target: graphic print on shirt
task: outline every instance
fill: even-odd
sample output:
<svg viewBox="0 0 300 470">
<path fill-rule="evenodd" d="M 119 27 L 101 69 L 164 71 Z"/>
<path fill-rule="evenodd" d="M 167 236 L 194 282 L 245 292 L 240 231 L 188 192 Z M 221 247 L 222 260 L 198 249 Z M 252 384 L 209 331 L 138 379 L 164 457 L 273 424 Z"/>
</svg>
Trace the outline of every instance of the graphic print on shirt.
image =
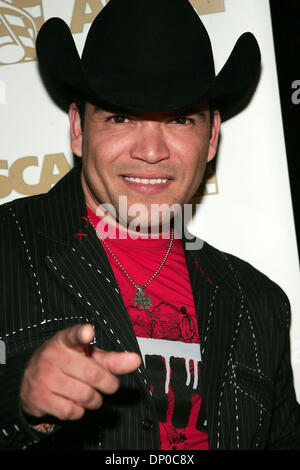
<svg viewBox="0 0 300 470">
<path fill-rule="evenodd" d="M 141 337 L 161 339 L 167 339 L 175 341 L 181 341 L 199 343 L 199 339 L 197 333 L 197 329 L 194 321 L 187 313 L 185 307 L 178 308 L 166 302 L 161 302 L 152 309 L 150 310 L 141 310 L 132 305 L 126 305 L 136 336 Z"/>
<path fill-rule="evenodd" d="M 200 413 L 201 407 L 201 402 L 199 386 L 199 378 L 201 358 L 199 345 L 195 343 L 187 343 L 153 339 L 149 338 L 137 338 L 150 381 L 160 427 L 162 449 L 169 450 L 193 448 L 193 444 L 202 440 L 206 442 L 207 436 L 203 432 L 205 416 Z"/>
<path fill-rule="evenodd" d="M 178 308 L 166 302 L 162 302 L 150 310 L 140 310 L 132 305 L 126 305 L 128 310 L 137 338 L 149 379 L 159 421 L 161 442 L 161 449 L 167 450 L 186 449 L 196 448 L 203 443 L 203 447 L 208 449 L 207 432 L 205 425 L 205 408 L 201 399 L 199 378 L 201 363 L 201 355 L 197 328 L 194 321 L 187 313 L 185 307 Z"/>
</svg>

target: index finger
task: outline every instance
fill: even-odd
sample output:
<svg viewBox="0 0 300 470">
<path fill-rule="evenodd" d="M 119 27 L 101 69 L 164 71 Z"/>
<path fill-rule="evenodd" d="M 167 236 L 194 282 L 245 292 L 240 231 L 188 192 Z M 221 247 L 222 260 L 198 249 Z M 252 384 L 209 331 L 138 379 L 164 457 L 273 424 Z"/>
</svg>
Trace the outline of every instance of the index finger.
<svg viewBox="0 0 300 470">
<path fill-rule="evenodd" d="M 141 363 L 142 363 L 141 358 L 137 353 L 133 352 L 126 352 L 106 351 L 98 350 L 93 352 L 92 357 L 95 362 L 111 373 L 115 375 L 119 375 L 126 374 L 132 372 L 140 367 Z"/>
</svg>

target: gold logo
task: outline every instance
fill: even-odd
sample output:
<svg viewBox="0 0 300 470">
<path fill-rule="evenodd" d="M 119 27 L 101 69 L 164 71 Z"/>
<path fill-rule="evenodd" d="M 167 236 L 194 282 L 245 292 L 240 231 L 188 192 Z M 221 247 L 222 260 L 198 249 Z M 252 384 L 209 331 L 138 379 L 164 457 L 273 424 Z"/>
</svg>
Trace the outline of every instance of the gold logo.
<svg viewBox="0 0 300 470">
<path fill-rule="evenodd" d="M 190 2 L 199 15 L 211 14 L 216 13 L 223 12 L 225 11 L 225 7 L 224 0 L 190 0 Z"/>
<path fill-rule="evenodd" d="M 36 37 L 39 30 L 44 21 L 44 17 L 42 4 L 42 0 L 0 0 L 0 65 L 4 65 L 20 63 L 36 60 L 35 43 Z M 85 25 L 91 24 L 96 16 L 105 6 L 109 0 L 74 0 L 70 29 L 73 34 L 82 33 Z M 199 15 L 215 13 L 225 11 L 224 0 L 190 0 L 190 2 Z"/>
<path fill-rule="evenodd" d="M 36 36 L 39 29 L 44 21 L 43 11 L 42 7 L 41 0 L 0 0 L 0 65 L 5 65 L 31 61 L 36 60 L 35 45 Z"/>
<path fill-rule="evenodd" d="M 107 4 L 109 0 L 75 0 L 72 17 L 70 28 L 73 34 L 81 33 L 85 24 L 92 23 L 94 19 L 97 15 L 103 8 Z"/>
<path fill-rule="evenodd" d="M 71 24 L 70 28 L 73 34 L 81 33 L 85 24 L 91 23 L 97 15 L 108 2 L 110 0 L 75 0 Z M 225 11 L 224 0 L 190 0 L 190 2 L 198 14 L 200 15 L 216 13 Z"/>
<path fill-rule="evenodd" d="M 217 178 L 215 171 L 213 174 L 206 179 L 205 180 L 204 184 L 205 186 L 204 195 L 215 195 L 219 194 L 219 192 Z"/>
<path fill-rule="evenodd" d="M 54 184 L 55 184 L 70 170 L 70 166 L 64 154 L 62 153 L 58 153 L 56 154 L 48 154 L 44 156 L 42 165 L 41 166 L 39 183 L 33 184 L 28 184 L 25 180 L 24 173 L 26 169 L 33 166 L 40 167 L 37 156 L 29 156 L 23 157 L 13 162 L 9 168 L 8 160 L 0 160 L 0 170 L 7 170 L 7 175 L 0 174 L 0 198 L 5 198 L 14 190 L 18 193 L 26 196 L 48 192 Z"/>
<path fill-rule="evenodd" d="M 203 196 L 211 196 L 218 195 L 219 193 L 218 183 L 216 171 L 216 165 L 215 161 L 211 161 L 213 162 L 208 163 L 201 183 L 198 189 L 194 195 L 192 199 L 192 203 L 197 203 L 201 202 Z"/>
</svg>

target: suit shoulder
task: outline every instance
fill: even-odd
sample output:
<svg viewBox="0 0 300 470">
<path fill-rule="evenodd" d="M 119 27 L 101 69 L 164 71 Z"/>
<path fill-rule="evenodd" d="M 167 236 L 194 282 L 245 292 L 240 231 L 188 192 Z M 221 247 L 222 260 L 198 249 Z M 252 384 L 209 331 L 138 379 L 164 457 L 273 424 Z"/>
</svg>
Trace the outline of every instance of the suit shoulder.
<svg viewBox="0 0 300 470">
<path fill-rule="evenodd" d="M 42 194 L 16 199 L 1 205 L 0 208 L 0 239 L 3 241 L 9 238 L 14 238 L 14 235 L 18 232 L 16 221 L 22 223 L 22 226 L 28 226 L 28 224 L 34 227 L 38 221 L 41 213 L 42 213 L 43 202 L 45 199 L 45 194 Z"/>
<path fill-rule="evenodd" d="M 40 206 L 40 203 L 44 201 L 46 194 L 37 194 L 39 195 L 34 195 L 16 199 L 12 201 L 0 205 L 0 216 L 4 218 L 11 213 L 17 213 L 21 215 L 25 212 L 29 211 L 33 211 Z"/>
<path fill-rule="evenodd" d="M 243 284 L 256 291 L 271 291 L 275 293 L 280 297 L 286 298 L 287 297 L 285 293 L 282 288 L 265 274 L 248 262 L 234 255 L 222 251 L 223 256 L 228 259 L 229 262 L 236 271 L 240 277 Z"/>
<path fill-rule="evenodd" d="M 212 256 L 219 260 L 219 263 L 223 264 L 226 282 L 235 285 L 236 291 L 242 293 L 247 300 L 249 305 L 260 307 L 259 311 L 272 311 L 282 325 L 289 327 L 290 323 L 290 303 L 286 294 L 282 288 L 265 274 L 260 271 L 250 263 L 234 255 L 217 249 L 210 245 L 206 244 L 208 250 Z"/>
</svg>

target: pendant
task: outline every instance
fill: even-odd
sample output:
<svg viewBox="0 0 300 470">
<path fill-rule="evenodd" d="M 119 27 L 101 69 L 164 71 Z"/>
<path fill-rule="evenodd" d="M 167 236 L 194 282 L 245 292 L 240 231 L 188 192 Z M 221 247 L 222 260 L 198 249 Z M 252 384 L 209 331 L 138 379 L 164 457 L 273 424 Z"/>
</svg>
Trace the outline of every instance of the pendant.
<svg viewBox="0 0 300 470">
<path fill-rule="evenodd" d="M 152 301 L 150 296 L 146 297 L 146 293 L 143 292 L 143 288 L 141 286 L 137 286 L 137 290 L 134 295 L 133 298 L 135 306 L 140 306 L 138 307 L 140 310 L 145 309 L 150 309 L 150 306 L 152 306 Z"/>
</svg>

